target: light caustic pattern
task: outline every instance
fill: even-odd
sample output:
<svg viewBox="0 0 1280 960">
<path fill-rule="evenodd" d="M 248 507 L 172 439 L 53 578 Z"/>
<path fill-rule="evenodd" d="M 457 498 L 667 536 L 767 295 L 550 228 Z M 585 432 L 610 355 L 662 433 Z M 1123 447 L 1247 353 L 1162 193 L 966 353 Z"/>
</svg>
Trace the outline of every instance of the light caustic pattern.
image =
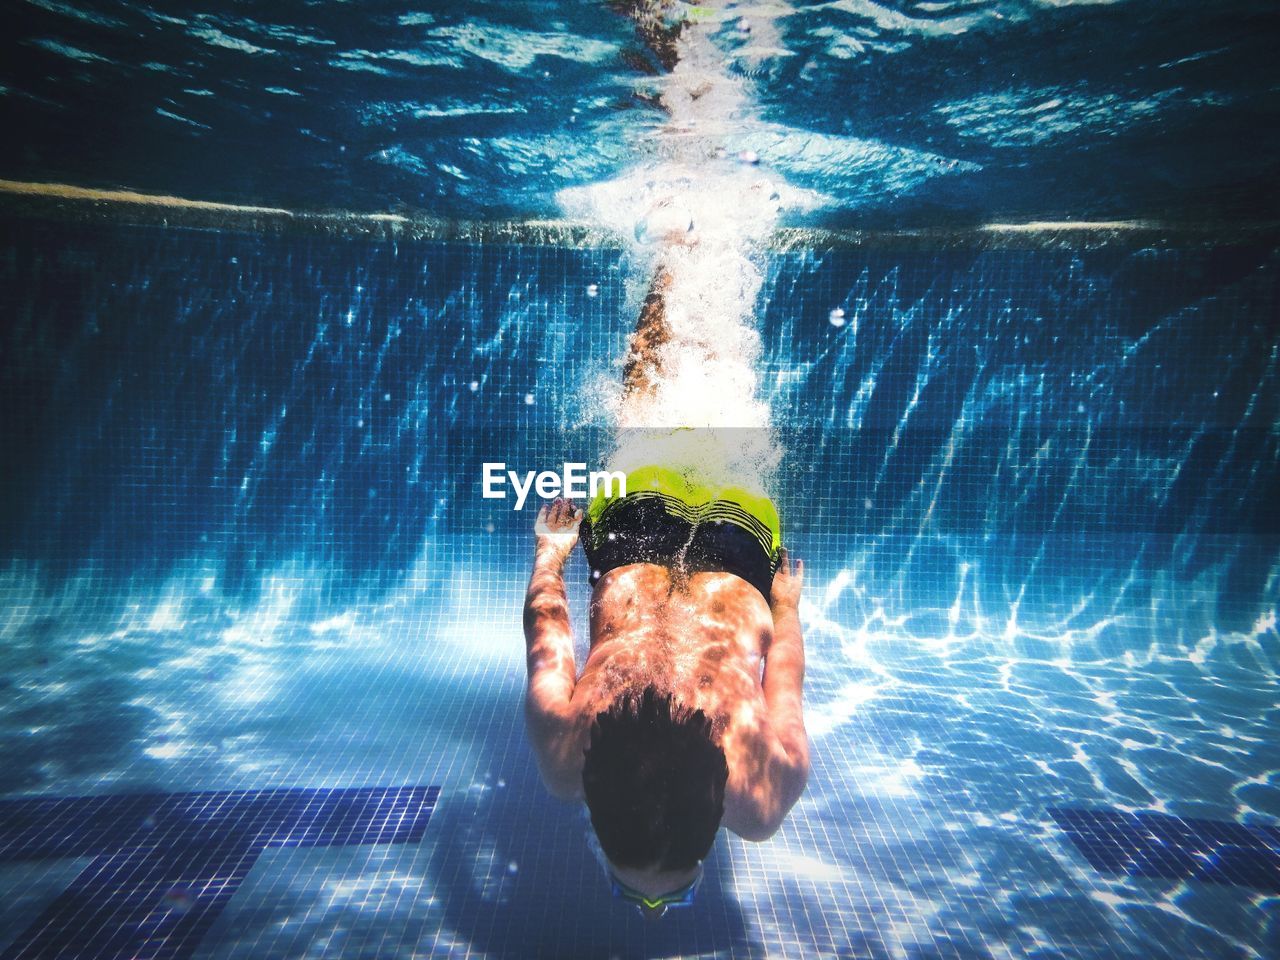
<svg viewBox="0 0 1280 960">
<path fill-rule="evenodd" d="M 1072 804 L 1241 820 L 1276 816 L 1275 576 L 1256 589 L 1261 608 L 1233 625 L 1216 608 L 1237 526 L 1179 509 L 1167 534 L 1202 554 L 1185 575 L 1158 558 L 1130 561 L 1167 522 L 1143 491 L 1197 475 L 1230 504 L 1263 496 L 1279 368 L 1265 317 L 1276 268 L 1269 258 L 1237 280 L 1190 281 L 1207 257 L 1173 253 L 1097 262 L 1065 255 L 888 258 L 803 254 L 773 259 L 762 392 L 774 411 L 804 415 L 787 421 L 789 454 L 806 453 L 821 473 L 787 472 L 781 494 L 795 525 L 808 524 L 806 711 L 815 757 L 809 789 L 780 834 L 766 846 L 720 841 L 696 923 L 724 956 L 879 956 L 1028 956 L 1047 944 L 1074 957 L 1260 956 L 1275 902 L 1241 889 L 1100 877 L 1063 846 L 1044 808 Z M 606 355 L 573 338 L 600 297 L 559 308 L 559 292 L 607 279 L 612 257 L 513 247 L 472 260 L 470 251 L 409 248 L 396 257 L 340 240 L 321 247 L 192 232 L 176 248 L 78 242 L 53 235 L 75 257 L 42 259 L 9 288 L 50 304 L 49 290 L 75 280 L 111 342 L 68 361 L 69 425 L 58 440 L 68 465 L 41 478 L 37 546 L 93 516 L 114 566 L 131 569 L 130 538 L 155 530 L 135 553 L 175 558 L 158 573 L 115 586 L 86 575 L 51 588 L 18 565 L 0 577 L 0 646 L 7 686 L 0 716 L 7 791 L 81 795 L 112 790 L 432 783 L 447 788 L 430 847 L 320 871 L 286 859 L 232 904 L 216 956 L 287 956 L 347 937 L 344 956 L 387 956 L 392 942 L 454 956 L 503 955 L 501 944 L 548 943 L 547 956 L 608 956 L 619 923 L 571 816 L 537 785 L 520 729 L 520 611 L 528 546 L 527 514 L 496 514 L 471 491 L 458 440 L 483 428 L 541 455 L 559 452 L 560 406 Z M 1189 435 L 1225 438 L 1210 464 L 1179 454 L 1178 433 L 1114 430 L 1122 406 L 1159 427 L 1175 396 Z M 334 548 L 370 540 L 355 559 L 396 575 L 393 589 L 337 593 Z M 205 487 L 226 495 L 197 502 L 190 565 L 177 562 L 178 521 L 158 508 Z M 114 471 L 89 478 L 114 494 L 97 505 L 72 482 L 102 436 Z M 153 279 L 143 310 L 114 310 L 112 279 L 129 268 Z M 242 317 L 198 312 L 247 277 L 264 285 Z M 225 575 L 237 550 L 260 556 L 251 596 L 231 595 Z M 1116 272 L 1153 302 L 1146 322 L 1127 314 Z M 289 259 L 304 250 L 317 279 L 288 294 Z M 739 911 L 757 950 L 726 938 L 723 910 Z M 324 361 L 312 393 L 276 373 Z M 577 555 L 568 579 L 585 625 L 585 568 Z M 248 349 L 258 331 L 301 331 L 272 350 Z M 149 384 L 159 384 L 175 420 L 157 425 Z M 399 538 L 421 553 L 389 561 L 384 547 Z M 408 368 L 412 388 L 379 381 Z M 843 328 L 826 321 L 834 303 L 847 310 Z M 205 449 L 228 449 L 210 475 Z M 586 902 L 569 925 L 546 921 Z M 434 431 L 451 414 L 459 428 L 446 438 Z M 349 291 L 364 289 L 351 326 Z M 300 541 L 313 559 L 289 563 Z"/>
</svg>

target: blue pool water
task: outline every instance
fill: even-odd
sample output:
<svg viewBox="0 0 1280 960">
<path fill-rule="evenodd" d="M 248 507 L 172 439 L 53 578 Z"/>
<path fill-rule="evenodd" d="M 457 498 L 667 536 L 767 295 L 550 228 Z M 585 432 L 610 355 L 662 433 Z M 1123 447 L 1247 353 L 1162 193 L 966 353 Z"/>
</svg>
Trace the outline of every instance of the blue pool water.
<svg viewBox="0 0 1280 960">
<path fill-rule="evenodd" d="M 1276 888 L 1099 873 L 1049 814 L 1055 808 L 1151 813 L 1266 826 L 1280 818 L 1276 622 L 1276 252 L 1273 248 L 774 252 L 759 302 L 765 384 L 788 448 L 777 493 L 794 551 L 808 560 L 806 715 L 815 758 L 809 789 L 780 834 L 763 846 L 720 837 L 698 911 L 651 926 L 612 901 L 584 842 L 581 813 L 544 795 L 520 730 L 523 655 L 519 626 L 531 517 L 479 496 L 481 460 L 593 459 L 600 418 L 580 384 L 613 372 L 631 322 L 624 250 L 379 241 L 21 221 L 5 230 L 5 480 L 3 791 L 8 797 L 433 784 L 442 794 L 419 843 L 264 851 L 201 941 L 197 956 L 1087 956 L 1265 956 L 1276 950 Z M 88 859 L 7 862 L 2 934 L 15 939 Z M 569 570 L 574 615 L 585 618 L 585 572 L 576 556 Z"/>
<path fill-rule="evenodd" d="M 1023 1 L 668 5 L 687 22 L 680 74 L 615 3 L 284 4 L 267 11 L 224 1 L 177 13 L 122 0 L 25 0 L 0 45 L 0 117 L 15 136 L 0 172 L 0 957 L 293 958 L 1266 958 L 1280 956 L 1280 237 L 1276 228 L 1275 9 L 1262 3 Z M 744 344 L 752 395 L 702 399 L 764 409 L 782 460 L 768 477 L 791 552 L 805 559 L 805 714 L 813 762 L 807 790 L 776 837 L 756 845 L 721 831 L 694 908 L 650 923 L 613 898 L 587 843 L 585 813 L 545 792 L 524 736 L 521 609 L 532 550 L 532 511 L 480 496 L 484 461 L 523 471 L 604 458 L 616 439 L 611 399 L 656 257 L 650 235 L 692 220 L 698 240 L 671 297 L 712 290 L 706 340 Z M 580 664 L 586 655 L 587 567 L 576 553 L 565 572 Z"/>
<path fill-rule="evenodd" d="M 9 13 L 0 66 L 0 115 L 16 146 L 0 157 L 0 177 L 139 189 L 216 201 L 314 209 L 424 209 L 449 218 L 558 216 L 557 191 L 609 179 L 660 154 L 662 72 L 627 18 L 598 0 L 289 2 L 265 6 L 215 0 L 187 9 L 163 9 L 131 0 L 19 0 Z M 749 86 L 750 98 L 720 142 L 733 153 L 747 148 L 790 182 L 830 197 L 821 209 L 795 221 L 865 227 L 997 220 L 1168 217 L 1179 220 L 1277 218 L 1280 139 L 1273 66 L 1280 12 L 1261 0 L 938 0 L 717 2 L 710 34 L 728 71 Z M 670 2 L 673 18 L 693 5 Z"/>
</svg>

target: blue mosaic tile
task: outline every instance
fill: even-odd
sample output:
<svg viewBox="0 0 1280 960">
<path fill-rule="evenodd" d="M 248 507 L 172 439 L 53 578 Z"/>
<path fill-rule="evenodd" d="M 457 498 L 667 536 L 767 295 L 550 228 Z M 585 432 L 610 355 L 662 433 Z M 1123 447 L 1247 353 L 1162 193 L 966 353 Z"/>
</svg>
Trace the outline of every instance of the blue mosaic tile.
<svg viewBox="0 0 1280 960">
<path fill-rule="evenodd" d="M 110 899 L 111 877 L 140 877 L 129 851 L 149 844 L 181 852 L 195 873 L 156 868 L 175 907 L 168 942 L 197 937 L 207 892 L 187 900 L 194 882 L 239 889 L 200 940 L 199 960 L 438 957 L 1079 957 L 1085 960 L 1278 956 L 1269 857 L 1227 820 L 1280 818 L 1274 782 L 1280 637 L 1274 625 L 1280 375 L 1274 320 L 1280 253 L 1273 248 L 778 250 L 761 259 L 759 383 L 786 447 L 777 495 L 789 544 L 805 563 L 806 711 L 814 763 L 804 798 L 765 845 L 719 838 L 695 909 L 653 925 L 612 899 L 575 809 L 546 795 L 523 733 L 524 652 L 519 630 L 533 516 L 479 496 L 480 463 L 501 458 L 520 471 L 594 457 L 609 441 L 594 384 L 616 382 L 644 279 L 622 251 L 24 222 L 1 223 L 0 468 L 0 797 L 0 954 L 48 910 L 64 926 L 77 908 L 63 894 Z M 1155 809 L 1159 806 L 1202 824 L 1211 849 L 1151 820 L 1173 838 L 1140 851 L 1099 824 L 1077 830 L 1082 856 L 1066 856 L 1038 830 L 1046 808 Z M 439 783 L 447 795 L 422 843 L 416 795 L 259 787 L 369 783 Z M 585 651 L 589 571 L 577 552 L 566 575 L 576 637 Z M 1163 909 L 1161 883 L 1120 881 L 1133 870 L 1222 879 L 1177 891 L 1179 911 Z M 135 784 L 201 792 L 60 799 Z M 239 840 L 259 859 L 240 880 Z"/>
<path fill-rule="evenodd" d="M 1280 893 L 1280 830 L 1204 819 L 1186 819 L 1160 814 L 1054 808 L 1047 811 L 1089 863 L 1099 871 L 1107 874 L 1182 879 L 1241 886 L 1269 893 Z"/>
<path fill-rule="evenodd" d="M 310 789 L 238 790 L 64 798 L 35 798 L 0 801 L 0 861 L 96 855 L 70 886 L 0 956 L 4 960 L 174 960 L 190 956 L 208 929 L 239 888 L 263 849 L 274 847 L 314 847 L 359 844 L 414 843 L 420 841 L 440 792 L 436 786 Z"/>
</svg>

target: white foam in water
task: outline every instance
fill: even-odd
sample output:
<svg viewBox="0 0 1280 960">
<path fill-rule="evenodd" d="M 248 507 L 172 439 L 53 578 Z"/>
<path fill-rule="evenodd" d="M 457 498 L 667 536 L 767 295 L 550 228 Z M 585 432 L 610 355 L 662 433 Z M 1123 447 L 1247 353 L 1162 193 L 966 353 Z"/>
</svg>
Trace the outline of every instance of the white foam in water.
<svg viewBox="0 0 1280 960">
<path fill-rule="evenodd" d="M 743 144 L 760 125 L 738 79 L 729 74 L 725 57 L 710 39 L 715 23 L 689 22 L 679 38 L 677 66 L 662 79 L 661 100 L 670 117 L 654 137 L 654 158 L 611 181 L 563 191 L 558 198 L 569 216 L 596 222 L 636 240 L 632 252 L 645 286 L 633 291 L 640 300 L 652 277 L 669 277 L 663 300 L 671 339 L 658 350 L 659 368 L 651 395 L 623 397 L 616 378 L 601 402 L 618 428 L 650 430 L 621 438 L 613 462 L 619 468 L 632 461 L 684 463 L 712 471 L 747 471 L 729 475 L 739 482 L 760 481 L 779 455 L 762 430 L 771 424 L 769 405 L 760 398 L 757 365 L 761 346 L 755 327 L 755 307 L 763 278 L 755 256 L 759 243 L 771 233 L 782 208 L 812 209 L 823 201 L 819 195 L 794 188 L 759 163 L 758 153 Z M 695 437 L 671 434 L 672 428 L 709 428 Z M 726 428 L 755 428 L 752 436 L 722 433 Z M 736 156 L 725 148 L 732 141 Z"/>
</svg>

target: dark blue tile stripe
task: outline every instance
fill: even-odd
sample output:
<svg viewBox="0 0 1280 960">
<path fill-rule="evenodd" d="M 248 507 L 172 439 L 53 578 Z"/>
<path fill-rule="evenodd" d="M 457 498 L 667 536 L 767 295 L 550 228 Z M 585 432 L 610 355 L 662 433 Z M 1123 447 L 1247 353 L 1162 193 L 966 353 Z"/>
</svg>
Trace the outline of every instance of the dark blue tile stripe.
<svg viewBox="0 0 1280 960">
<path fill-rule="evenodd" d="M 3 955 L 6 960 L 52 960 L 56 958 L 111 958 L 153 960 L 188 957 L 250 870 L 260 850 L 244 839 L 211 848 L 185 846 L 121 851 L 96 858 Z"/>
<path fill-rule="evenodd" d="M 1146 876 L 1236 885 L 1270 893 L 1280 893 L 1280 831 L 1273 827 L 1253 827 L 1235 823 L 1146 813 L 1132 814 L 1117 811 L 1052 808 L 1048 812 L 1084 857 L 1098 871 L 1114 875 Z"/>
<path fill-rule="evenodd" d="M 351 843 L 413 842 L 420 839 L 430 809 L 439 793 L 437 787 L 415 786 L 411 787 L 215 791 L 174 794 L 157 793 L 68 798 L 28 798 L 0 801 L 0 861 L 84 856 L 143 844 L 221 835 L 229 831 L 250 835 L 270 846 L 320 846 Z"/>
<path fill-rule="evenodd" d="M 416 786 L 384 788 L 245 790 L 66 798 L 25 798 L 0 802 L 0 861 L 94 855 L 94 859 L 53 903 L 0 956 L 0 960 L 179 960 L 190 955 L 266 847 L 419 842 L 439 796 L 439 787 Z"/>
</svg>

